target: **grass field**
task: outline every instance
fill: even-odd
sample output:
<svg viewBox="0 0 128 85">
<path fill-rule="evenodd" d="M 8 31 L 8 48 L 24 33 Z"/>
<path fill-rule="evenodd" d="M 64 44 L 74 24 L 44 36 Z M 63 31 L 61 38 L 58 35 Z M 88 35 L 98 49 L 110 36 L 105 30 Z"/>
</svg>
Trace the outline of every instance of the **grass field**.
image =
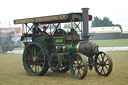
<svg viewBox="0 0 128 85">
<path fill-rule="evenodd" d="M 111 74 L 107 77 L 98 76 L 94 70 L 93 68 L 93 71 L 88 71 L 87 77 L 82 80 L 77 80 L 72 77 L 69 70 L 67 73 L 54 73 L 49 70 L 44 76 L 30 76 L 26 73 L 22 64 L 22 55 L 20 54 L 8 54 L 0 55 L 0 85 L 128 85 L 128 52 L 107 52 L 112 56 L 113 64 L 113 70 Z"/>
<path fill-rule="evenodd" d="M 128 46 L 128 39 L 114 39 L 112 40 L 91 40 L 91 41 L 95 42 L 101 47 L 111 47 L 124 46 Z"/>
</svg>

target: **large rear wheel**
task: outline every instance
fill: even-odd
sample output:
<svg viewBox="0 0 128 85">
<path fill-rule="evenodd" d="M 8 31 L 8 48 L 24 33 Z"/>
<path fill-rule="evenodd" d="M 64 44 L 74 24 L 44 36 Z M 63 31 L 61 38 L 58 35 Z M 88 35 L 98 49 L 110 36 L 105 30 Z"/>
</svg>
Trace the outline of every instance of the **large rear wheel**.
<svg viewBox="0 0 128 85">
<path fill-rule="evenodd" d="M 45 53 L 44 54 L 43 46 L 39 44 L 35 43 L 32 43 L 30 44 L 25 48 L 23 56 L 23 64 L 26 71 L 29 75 L 36 76 L 44 75 L 48 70 L 48 64 Z"/>
</svg>

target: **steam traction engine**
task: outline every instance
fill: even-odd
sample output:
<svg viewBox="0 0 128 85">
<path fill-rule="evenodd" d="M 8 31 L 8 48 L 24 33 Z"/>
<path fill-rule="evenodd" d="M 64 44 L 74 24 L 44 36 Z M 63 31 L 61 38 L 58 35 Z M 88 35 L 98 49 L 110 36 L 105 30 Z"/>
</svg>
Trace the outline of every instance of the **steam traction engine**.
<svg viewBox="0 0 128 85">
<path fill-rule="evenodd" d="M 89 42 L 88 22 L 93 17 L 90 15 L 88 15 L 88 8 L 83 8 L 81 13 L 74 13 L 58 15 L 41 17 L 22 19 L 14 20 L 15 25 L 16 24 L 22 24 L 23 29 L 26 29 L 26 32 L 22 35 L 21 39 L 22 39 L 25 45 L 25 47 L 23 55 L 23 64 L 26 71 L 29 75 L 36 76 L 43 75 L 47 72 L 49 68 L 54 72 L 64 73 L 70 70 L 71 73 L 74 78 L 78 79 L 82 79 L 87 75 L 88 69 L 91 70 L 94 68 L 97 73 L 98 74 L 102 76 L 107 76 L 111 73 L 113 64 L 112 65 L 112 60 L 109 54 L 105 52 L 99 51 L 98 48 L 99 47 L 96 43 L 92 42 Z M 30 28 L 29 23 L 37 23 L 40 25 L 46 25 L 47 23 L 47 28 L 50 28 L 50 33 L 45 35 L 40 35 L 32 42 L 28 40 L 32 37 L 32 34 L 28 33 L 33 29 L 33 24 Z M 61 29 L 60 24 L 61 23 L 68 23 L 66 22 L 70 23 L 71 28 L 69 32 L 67 32 L 63 29 Z M 81 22 L 82 30 L 80 30 L 79 25 Z M 53 29 L 51 25 L 54 25 L 52 26 L 56 29 Z M 80 38 L 81 36 L 82 34 L 82 39 Z M 81 32 L 81 35 L 78 33 Z M 79 32 L 77 31 L 79 28 Z"/>
<path fill-rule="evenodd" d="M 13 51 L 14 49 L 14 41 L 12 41 L 12 36 L 13 38 L 14 32 L 12 31 L 3 31 L 4 28 L 0 28 L 0 54 L 3 54 L 9 51 Z"/>
</svg>

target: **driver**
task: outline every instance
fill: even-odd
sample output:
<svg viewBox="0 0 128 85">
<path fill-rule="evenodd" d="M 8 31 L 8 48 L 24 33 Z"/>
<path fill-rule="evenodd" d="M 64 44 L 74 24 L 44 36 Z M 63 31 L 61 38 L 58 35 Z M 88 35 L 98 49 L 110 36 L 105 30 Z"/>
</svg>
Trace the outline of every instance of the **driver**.
<svg viewBox="0 0 128 85">
<path fill-rule="evenodd" d="M 33 24 L 34 26 L 32 33 L 33 31 L 32 39 L 32 43 L 34 41 L 36 37 L 38 37 L 39 34 L 40 36 L 42 32 L 38 27 L 38 23 L 35 23 Z"/>
<path fill-rule="evenodd" d="M 44 34 L 44 35 L 49 33 L 46 32 L 47 28 L 45 25 L 43 28 L 42 34 Z"/>
</svg>

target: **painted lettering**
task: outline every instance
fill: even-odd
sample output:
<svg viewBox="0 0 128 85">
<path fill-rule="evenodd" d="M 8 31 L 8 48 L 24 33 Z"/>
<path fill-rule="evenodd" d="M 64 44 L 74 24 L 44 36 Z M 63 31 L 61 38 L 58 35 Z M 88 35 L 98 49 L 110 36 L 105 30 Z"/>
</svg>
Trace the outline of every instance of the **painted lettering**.
<svg viewBox="0 0 128 85">
<path fill-rule="evenodd" d="M 58 15 L 60 16 L 55 16 L 43 17 L 33 18 L 29 19 L 15 20 L 15 24 L 28 23 L 41 22 L 48 21 L 61 20 L 66 19 L 66 16 L 64 15 Z"/>
<path fill-rule="evenodd" d="M 16 20 L 16 24 L 25 23 L 34 22 L 34 20 L 32 19 L 24 19 L 22 20 Z"/>
<path fill-rule="evenodd" d="M 65 19 L 65 17 L 66 16 L 62 15 L 61 14 L 60 19 Z"/>
</svg>

